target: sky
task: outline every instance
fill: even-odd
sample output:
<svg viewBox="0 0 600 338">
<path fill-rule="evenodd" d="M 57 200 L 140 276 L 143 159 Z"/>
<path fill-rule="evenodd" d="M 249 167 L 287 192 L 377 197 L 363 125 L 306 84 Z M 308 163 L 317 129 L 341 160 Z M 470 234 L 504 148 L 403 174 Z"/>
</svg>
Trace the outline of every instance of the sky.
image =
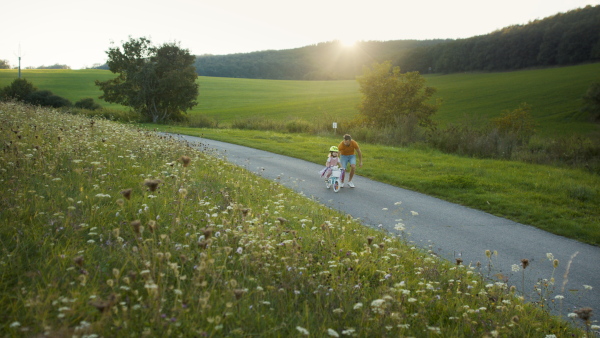
<svg viewBox="0 0 600 338">
<path fill-rule="evenodd" d="M 21 56 L 21 68 L 64 64 L 76 70 L 107 62 L 106 51 L 112 46 L 119 46 L 130 38 L 147 37 L 156 45 L 174 42 L 194 55 L 211 54 L 219 55 L 267 50 L 291 49 L 334 40 L 350 43 L 357 41 L 380 41 L 414 39 L 418 40 L 437 39 L 458 39 L 487 34 L 507 26 L 522 24 L 589 5 L 600 5 L 600 0 L 339 0 L 134 0 L 31 0 L 4 7 L 0 25 L 0 59 L 8 60 L 12 67 L 17 67 Z"/>
</svg>

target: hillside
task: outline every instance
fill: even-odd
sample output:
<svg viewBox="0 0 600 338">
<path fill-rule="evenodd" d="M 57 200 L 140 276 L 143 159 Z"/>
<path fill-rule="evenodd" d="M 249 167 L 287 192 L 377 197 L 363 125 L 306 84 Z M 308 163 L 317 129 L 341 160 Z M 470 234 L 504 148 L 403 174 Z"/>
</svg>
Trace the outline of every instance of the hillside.
<svg viewBox="0 0 600 338">
<path fill-rule="evenodd" d="M 425 76 L 429 85 L 437 89 L 436 97 L 444 100 L 434 119 L 442 125 L 484 122 L 501 114 L 505 111 L 514 109 L 524 102 L 531 105 L 533 116 L 539 124 L 538 134 L 548 136 L 598 133 L 599 124 L 590 123 L 586 115 L 580 111 L 582 96 L 593 81 L 597 81 L 600 73 L 600 62 L 576 66 L 529 70 L 511 72 L 454 74 L 447 75 L 433 74 Z M 200 90 L 199 104 L 188 114 L 192 117 L 200 115 L 216 120 L 222 126 L 229 125 L 238 118 L 259 117 L 279 121 L 297 118 L 313 121 L 326 118 L 338 122 L 352 118 L 357 114 L 357 104 L 361 101 L 357 82 L 353 80 L 337 81 L 293 81 L 199 77 Z M 105 80 L 115 76 L 108 71 L 96 70 L 24 70 L 22 76 L 41 89 L 47 89 L 74 102 L 83 98 L 92 97 L 104 107 L 125 109 L 119 106 L 97 100 L 101 93 L 93 80 Z M 0 88 L 9 85 L 17 75 L 16 70 L 0 70 Z"/>
<path fill-rule="evenodd" d="M 349 48 L 336 41 L 294 49 L 277 51 L 263 51 L 250 53 L 226 55 L 202 55 L 197 57 L 196 68 L 199 75 L 205 76 L 264 79 L 311 80 L 325 80 L 352 79 L 362 73 L 362 67 L 371 63 L 389 60 L 406 71 L 418 71 L 422 73 L 450 73 L 468 71 L 505 71 L 536 67 L 565 66 L 600 60 L 600 5 L 562 13 L 526 24 L 507 27 L 489 34 L 466 39 L 452 40 L 436 40 L 362 41 Z"/>
</svg>

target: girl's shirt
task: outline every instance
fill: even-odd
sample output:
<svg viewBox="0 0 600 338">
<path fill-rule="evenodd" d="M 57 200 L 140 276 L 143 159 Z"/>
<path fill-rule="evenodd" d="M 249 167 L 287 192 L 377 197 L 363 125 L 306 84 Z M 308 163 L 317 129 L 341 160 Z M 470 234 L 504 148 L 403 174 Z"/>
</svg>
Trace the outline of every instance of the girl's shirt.
<svg viewBox="0 0 600 338">
<path fill-rule="evenodd" d="M 330 167 L 335 166 L 339 164 L 339 157 L 328 157 L 327 162 L 327 166 Z"/>
</svg>

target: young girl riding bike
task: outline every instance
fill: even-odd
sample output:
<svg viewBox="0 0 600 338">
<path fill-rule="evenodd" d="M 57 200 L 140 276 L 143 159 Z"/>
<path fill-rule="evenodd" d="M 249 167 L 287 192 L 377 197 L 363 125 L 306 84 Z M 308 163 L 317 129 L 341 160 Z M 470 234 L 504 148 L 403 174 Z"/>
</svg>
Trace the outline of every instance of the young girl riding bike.
<svg viewBox="0 0 600 338">
<path fill-rule="evenodd" d="M 326 182 L 329 178 L 332 172 L 332 168 L 335 166 L 340 166 L 340 161 L 338 151 L 338 147 L 336 146 L 331 146 L 330 148 L 330 152 L 327 159 L 326 163 L 326 167 L 320 171 L 321 177 L 325 176 L 325 177 Z"/>
</svg>

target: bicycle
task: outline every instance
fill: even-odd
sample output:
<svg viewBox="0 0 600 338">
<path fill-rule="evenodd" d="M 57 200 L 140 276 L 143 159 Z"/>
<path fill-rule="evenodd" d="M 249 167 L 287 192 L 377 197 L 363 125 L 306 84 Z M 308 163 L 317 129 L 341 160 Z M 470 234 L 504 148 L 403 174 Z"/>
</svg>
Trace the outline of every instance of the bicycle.
<svg viewBox="0 0 600 338">
<path fill-rule="evenodd" d="M 326 188 L 328 189 L 332 187 L 333 187 L 333 191 L 337 193 L 339 191 L 341 182 L 344 178 L 345 173 L 345 169 L 344 168 L 332 167 L 332 171 L 330 176 L 326 182 Z"/>
</svg>

